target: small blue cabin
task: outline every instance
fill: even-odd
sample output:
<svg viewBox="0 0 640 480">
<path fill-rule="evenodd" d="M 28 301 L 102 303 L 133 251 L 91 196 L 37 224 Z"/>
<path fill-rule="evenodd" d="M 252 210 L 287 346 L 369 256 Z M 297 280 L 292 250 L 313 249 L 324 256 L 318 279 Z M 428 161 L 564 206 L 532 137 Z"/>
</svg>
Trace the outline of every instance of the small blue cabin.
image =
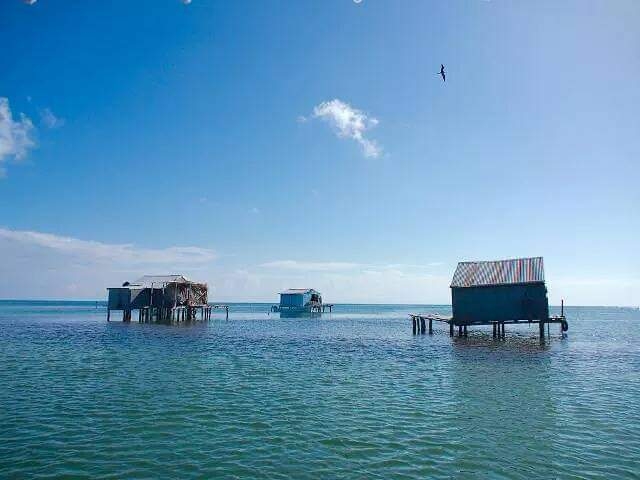
<svg viewBox="0 0 640 480">
<path fill-rule="evenodd" d="M 286 310 L 313 311 L 320 311 L 322 304 L 322 297 L 319 291 L 309 288 L 302 288 L 300 289 L 290 289 L 280 292 L 280 302 L 279 307 L 280 311 Z"/>
<path fill-rule="evenodd" d="M 542 257 L 536 257 L 491 261 L 459 262 L 451 283 L 453 324 L 458 325 L 489 324 L 493 322 L 534 321 L 546 322 L 549 318 L 549 310 Z"/>
</svg>

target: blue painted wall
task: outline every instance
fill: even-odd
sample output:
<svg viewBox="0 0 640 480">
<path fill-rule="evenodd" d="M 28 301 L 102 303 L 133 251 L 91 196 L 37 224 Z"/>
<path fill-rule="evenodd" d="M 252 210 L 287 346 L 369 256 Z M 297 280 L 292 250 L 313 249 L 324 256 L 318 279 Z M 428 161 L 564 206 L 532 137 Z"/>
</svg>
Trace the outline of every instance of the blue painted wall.
<svg viewBox="0 0 640 480">
<path fill-rule="evenodd" d="M 280 294 L 280 307 L 303 307 L 310 297 L 311 296 L 300 293 L 301 294 Z"/>
<path fill-rule="evenodd" d="M 452 288 L 452 309 L 455 324 L 489 323 L 495 321 L 528 320 L 546 320 L 549 316 L 547 293 L 545 285 L 541 283 L 534 284 L 504 285 L 460 288 Z"/>
</svg>

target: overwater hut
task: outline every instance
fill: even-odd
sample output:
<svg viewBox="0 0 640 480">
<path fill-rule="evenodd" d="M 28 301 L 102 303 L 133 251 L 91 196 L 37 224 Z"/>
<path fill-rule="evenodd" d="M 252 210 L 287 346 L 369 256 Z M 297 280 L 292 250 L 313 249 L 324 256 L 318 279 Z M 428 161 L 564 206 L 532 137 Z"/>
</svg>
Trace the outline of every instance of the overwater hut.
<svg viewBox="0 0 640 480">
<path fill-rule="evenodd" d="M 112 310 L 123 311 L 123 321 L 131 321 L 132 311 L 138 310 L 139 321 L 166 320 L 192 320 L 196 318 L 196 314 L 200 312 L 203 319 L 209 318 L 211 309 L 208 303 L 208 284 L 191 281 L 183 275 L 146 275 L 133 282 L 125 282 L 122 286 L 108 288 L 107 320 L 110 320 L 110 314 Z"/>
<path fill-rule="evenodd" d="M 322 297 L 319 291 L 309 288 L 295 288 L 280 292 L 280 301 L 279 306 L 280 310 L 287 309 L 313 311 L 322 305 Z"/>
<path fill-rule="evenodd" d="M 466 334 L 468 325 L 493 325 L 494 336 L 504 336 L 505 324 L 524 323 L 539 323 L 541 339 L 544 337 L 544 323 L 561 323 L 564 331 L 568 328 L 563 312 L 558 317 L 550 317 L 542 257 L 534 257 L 492 261 L 459 262 L 450 285 L 452 296 L 452 317 L 444 317 L 437 315 L 412 315 L 415 330 L 417 319 L 424 331 L 424 322 L 428 319 L 430 332 L 432 320 L 445 321 L 450 324 L 450 333 L 452 336 L 456 325 L 460 334 Z"/>
<path fill-rule="evenodd" d="M 456 324 L 468 325 L 517 320 L 546 320 L 549 316 L 549 311 L 542 256 L 507 260 L 463 262 L 458 263 L 450 286 L 452 295 L 452 311 Z"/>
<path fill-rule="evenodd" d="M 294 288 L 280 292 L 280 304 L 272 310 L 284 313 L 321 313 L 326 308 L 332 309 L 332 305 L 323 304 L 321 293 L 311 288 Z"/>
</svg>

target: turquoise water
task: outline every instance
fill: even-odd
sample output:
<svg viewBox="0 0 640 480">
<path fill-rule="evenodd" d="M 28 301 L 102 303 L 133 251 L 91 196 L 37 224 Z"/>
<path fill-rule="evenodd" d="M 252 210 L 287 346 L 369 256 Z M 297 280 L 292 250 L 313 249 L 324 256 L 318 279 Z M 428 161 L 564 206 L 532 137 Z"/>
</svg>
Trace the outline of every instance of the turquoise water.
<svg viewBox="0 0 640 480">
<path fill-rule="evenodd" d="M 492 339 L 490 330 L 473 330 L 468 338 L 450 338 L 446 329 L 436 325 L 434 335 L 412 336 L 407 312 L 431 310 L 447 314 L 449 307 L 342 305 L 320 319 L 291 320 L 266 313 L 270 305 L 232 305 L 229 322 L 217 315 L 209 324 L 169 326 L 105 321 L 105 309 L 92 303 L 0 302 L 0 478 L 408 478 L 640 478 L 640 355 L 639 310 L 615 308 L 566 308 L 571 329 L 563 339 L 554 325 L 551 340 L 542 346 L 537 337 L 537 326 L 508 327 L 506 341 Z"/>
</svg>

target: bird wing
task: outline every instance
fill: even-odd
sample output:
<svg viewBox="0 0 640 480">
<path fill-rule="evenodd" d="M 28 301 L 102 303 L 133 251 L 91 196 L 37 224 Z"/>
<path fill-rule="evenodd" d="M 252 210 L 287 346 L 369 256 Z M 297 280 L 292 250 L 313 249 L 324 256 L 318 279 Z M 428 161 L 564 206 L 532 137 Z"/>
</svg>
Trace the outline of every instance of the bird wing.
<svg viewBox="0 0 640 480">
<path fill-rule="evenodd" d="M 444 72 L 442 72 L 442 77 L 444 82 L 446 82 L 446 76 Z"/>
</svg>

